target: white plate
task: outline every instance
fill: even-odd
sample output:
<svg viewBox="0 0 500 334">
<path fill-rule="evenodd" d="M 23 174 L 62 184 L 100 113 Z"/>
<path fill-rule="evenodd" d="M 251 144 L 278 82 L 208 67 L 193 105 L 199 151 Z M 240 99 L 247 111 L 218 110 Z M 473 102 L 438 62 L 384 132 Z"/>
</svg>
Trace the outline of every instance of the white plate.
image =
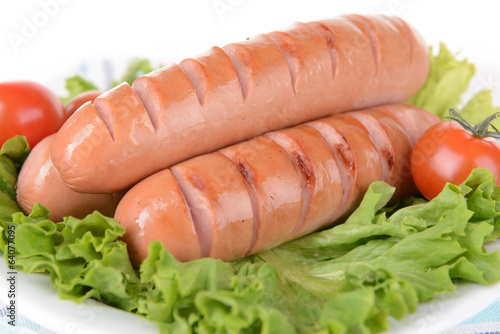
<svg viewBox="0 0 500 334">
<path fill-rule="evenodd" d="M 16 278 L 16 307 L 17 315 L 16 320 L 22 315 L 37 323 L 41 326 L 58 334 L 85 334 L 134 333 L 148 334 L 158 333 L 156 324 L 134 314 L 129 313 L 92 300 L 86 300 L 81 304 L 66 300 L 59 299 L 58 292 L 53 288 L 48 275 L 44 274 L 25 274 L 17 271 Z M 3 257 L 0 261 L 0 301 L 6 306 L 10 301 L 7 295 L 9 288 L 7 280 L 9 271 Z"/>
<path fill-rule="evenodd" d="M 87 300 L 81 304 L 59 299 L 57 291 L 53 289 L 48 275 L 34 274 L 25 274 L 18 272 L 16 276 L 17 282 L 16 291 L 18 295 L 16 302 L 16 308 L 19 314 L 25 316 L 49 330 L 58 333 L 89 333 L 96 334 L 123 333 L 134 333 L 150 334 L 158 332 L 155 324 L 141 317 L 109 306 L 93 300 Z M 450 329 L 478 313 L 496 300 L 500 294 L 500 284 L 489 286 L 467 283 L 458 286 L 455 292 L 436 297 L 433 301 L 420 304 L 416 313 L 406 317 L 401 321 L 391 320 L 391 329 L 388 334 L 437 334 Z M 8 269 L 5 262 L 0 259 L 0 300 L 4 305 L 9 302 L 7 295 L 8 288 L 7 275 Z M 500 240 L 488 246 L 488 250 L 500 249 Z"/>
</svg>

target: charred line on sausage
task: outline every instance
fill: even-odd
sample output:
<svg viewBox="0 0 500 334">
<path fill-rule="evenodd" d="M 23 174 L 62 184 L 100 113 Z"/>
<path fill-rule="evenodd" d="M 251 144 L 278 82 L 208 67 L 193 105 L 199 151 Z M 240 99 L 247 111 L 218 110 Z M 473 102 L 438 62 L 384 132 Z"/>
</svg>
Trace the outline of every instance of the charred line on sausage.
<svg viewBox="0 0 500 334">
<path fill-rule="evenodd" d="M 235 155 L 236 160 L 236 164 L 239 170 L 244 177 L 244 178 L 250 186 L 256 185 L 255 184 L 255 178 L 248 165 L 245 161 L 240 155 Z"/>
<path fill-rule="evenodd" d="M 370 43 L 375 64 L 375 73 L 377 75 L 381 60 L 380 41 L 377 33 L 371 22 L 366 18 L 360 15 L 355 14 L 351 14 L 351 15 L 344 16 L 360 28 L 362 32 L 368 36 Z"/>
<path fill-rule="evenodd" d="M 353 155 L 344 136 L 331 126 L 320 121 L 308 122 L 307 125 L 315 129 L 319 132 L 330 149 L 339 169 L 343 186 L 342 199 L 337 213 L 334 217 L 335 220 L 345 211 L 346 205 L 354 186 L 356 178 L 356 169 Z"/>
<path fill-rule="evenodd" d="M 191 173 L 186 173 L 186 177 L 187 181 L 193 185 L 196 189 L 202 192 L 206 192 L 207 191 L 207 187 L 205 182 L 203 178 L 198 174 L 193 172 L 189 172 Z"/>
<path fill-rule="evenodd" d="M 277 144 L 284 149 L 287 154 L 294 165 L 298 167 L 298 172 L 303 176 L 306 181 L 310 181 L 314 179 L 313 168 L 309 159 L 297 141 L 282 133 L 278 132 L 272 132 L 262 135 L 273 140 Z"/>
<path fill-rule="evenodd" d="M 261 212 L 260 214 L 260 208 L 258 204 L 258 197 L 256 193 L 256 184 L 255 177 L 251 169 L 248 164 L 242 156 L 238 154 L 234 155 L 232 160 L 225 152 L 220 152 L 229 160 L 233 162 L 236 166 L 243 177 L 249 194 L 253 213 L 253 231 L 251 241 L 247 251 L 245 252 L 245 256 L 249 255 L 255 246 L 259 232 Z"/>
<path fill-rule="evenodd" d="M 316 180 L 311 162 L 297 141 L 278 131 L 265 134 L 264 136 L 270 138 L 278 145 L 284 149 L 296 170 L 300 180 L 303 200 L 302 203 L 300 218 L 292 234 L 293 237 L 301 228 L 308 214 L 310 207 Z"/>
<path fill-rule="evenodd" d="M 337 47 L 337 43 L 336 39 L 335 34 L 328 26 L 323 23 L 315 21 L 317 22 L 313 22 L 307 23 L 312 27 L 325 39 L 328 48 L 332 70 L 332 80 L 334 80 L 338 71 L 338 56 L 339 58 Z"/>
<path fill-rule="evenodd" d="M 402 192 L 409 193 L 410 189 L 414 188 L 410 178 L 406 178 L 401 176 L 405 165 L 409 159 L 413 146 L 410 131 L 406 130 L 400 123 L 409 115 L 401 112 L 404 108 L 395 107 L 394 109 L 387 106 L 372 108 L 373 112 L 368 115 L 374 117 L 389 139 L 390 144 L 380 151 L 379 154 L 383 164 L 387 166 L 389 173 L 384 181 L 393 186 L 400 185 L 396 191 L 395 196 Z M 419 137 L 422 132 L 417 130 L 416 136 Z M 416 114 L 409 118 L 419 117 Z M 420 123 L 425 124 L 427 121 L 419 122 Z M 360 113 L 368 114 L 361 110 Z M 399 123 L 396 119 L 400 119 Z M 410 110 L 410 108 L 405 109 Z"/>
<path fill-rule="evenodd" d="M 405 131 L 409 138 L 411 142 L 413 147 L 420 136 L 419 131 L 416 126 L 415 122 L 412 116 L 408 114 L 406 110 L 395 107 L 391 105 L 387 105 L 382 108 L 378 107 L 373 110 L 373 114 L 383 114 L 378 118 L 382 120 L 387 117 L 392 119 Z"/>
<path fill-rule="evenodd" d="M 394 159 L 394 148 L 386 132 L 376 118 L 368 114 L 360 112 L 354 112 L 345 117 L 350 117 L 354 118 L 362 124 L 365 128 L 368 134 L 371 141 L 379 153 L 381 158 L 382 168 L 382 180 L 387 181 L 392 172 L 392 170 Z"/>
<path fill-rule="evenodd" d="M 312 176 L 313 176 L 312 169 L 310 165 L 310 162 L 306 156 L 298 152 L 294 151 L 293 150 L 292 154 L 300 167 L 300 169 L 302 172 L 301 174 L 305 175 L 307 181 L 309 182 L 313 179 Z"/>
<path fill-rule="evenodd" d="M 386 152 L 385 155 L 387 160 L 388 166 L 392 168 L 394 165 L 394 155 L 393 153 L 389 151 L 390 152 Z"/>
<path fill-rule="evenodd" d="M 345 144 L 341 143 L 335 144 L 333 147 L 334 149 L 340 157 L 343 162 L 343 165 L 347 166 L 349 170 L 355 170 L 355 163 L 354 159 L 352 155 L 351 149 L 348 144 L 347 141 L 344 136 L 341 136 L 342 138 L 345 142 Z"/>
</svg>

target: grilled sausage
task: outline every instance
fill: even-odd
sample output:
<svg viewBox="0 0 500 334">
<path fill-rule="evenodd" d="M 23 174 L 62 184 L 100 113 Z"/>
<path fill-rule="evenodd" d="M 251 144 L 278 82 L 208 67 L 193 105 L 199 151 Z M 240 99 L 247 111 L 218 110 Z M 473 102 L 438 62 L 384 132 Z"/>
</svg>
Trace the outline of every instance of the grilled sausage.
<svg viewBox="0 0 500 334">
<path fill-rule="evenodd" d="M 52 152 L 53 162 L 65 183 L 77 191 L 88 192 L 114 192 L 132 185 L 151 174 L 191 157 L 216 150 L 270 131 L 285 128 L 340 112 L 389 103 L 398 103 L 414 95 L 425 81 L 429 69 L 428 49 L 419 34 L 398 17 L 349 15 L 339 18 L 307 23 L 298 23 L 286 30 L 259 35 L 243 42 L 230 44 L 222 48 L 214 47 L 205 54 L 170 65 L 138 78 L 131 87 L 124 83 L 98 97 L 93 103 L 82 106 L 64 125 L 58 133 Z"/>
<path fill-rule="evenodd" d="M 148 243 L 158 239 L 177 258 L 184 261 L 204 257 L 212 257 L 231 260 L 262 251 L 338 222 L 356 208 L 370 184 L 380 179 L 396 187 L 395 200 L 414 191 L 409 166 L 411 151 L 415 141 L 426 129 L 440 121 L 438 117 L 411 105 L 396 104 L 343 113 L 282 130 L 271 132 L 244 142 L 184 161 L 150 176 L 131 188 L 119 203 L 115 217 L 127 230 L 124 239 L 128 246 L 133 263 L 138 266 L 147 255 Z"/>
<path fill-rule="evenodd" d="M 17 200 L 19 205 L 24 212 L 30 214 L 36 201 L 48 209 L 51 213 L 50 219 L 56 221 L 60 221 L 65 217 L 70 215 L 78 218 L 82 218 L 96 210 L 106 215 L 111 216 L 114 214 L 116 207 L 124 192 L 109 194 L 88 194 L 75 192 L 64 183 L 61 179 L 51 160 L 51 148 L 56 134 L 54 134 L 45 138 L 36 145 L 28 156 L 21 169 L 17 182 Z"/>
</svg>

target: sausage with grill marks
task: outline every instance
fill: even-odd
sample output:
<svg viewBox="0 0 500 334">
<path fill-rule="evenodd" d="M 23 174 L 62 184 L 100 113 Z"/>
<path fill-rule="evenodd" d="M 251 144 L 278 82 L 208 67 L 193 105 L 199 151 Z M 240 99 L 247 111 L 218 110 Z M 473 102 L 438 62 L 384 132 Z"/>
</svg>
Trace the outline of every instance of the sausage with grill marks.
<svg viewBox="0 0 500 334">
<path fill-rule="evenodd" d="M 149 241 L 158 240 L 179 259 L 188 260 L 206 256 L 229 260 L 260 252 L 339 221 L 354 210 L 373 181 L 382 180 L 397 188 L 394 199 L 400 198 L 413 190 L 411 175 L 403 168 L 408 165 L 413 144 L 412 137 L 418 137 L 428 128 L 439 121 L 439 117 L 409 105 L 386 105 L 332 116 L 290 128 L 273 132 L 182 162 L 148 177 L 129 190 L 118 206 L 115 217 L 127 230 L 124 237 L 136 266 L 146 257 Z M 199 248 L 180 243 L 187 235 Z M 403 127 L 410 119 L 412 132 Z M 167 197 L 172 190 L 174 197 Z"/>
<path fill-rule="evenodd" d="M 73 114 L 58 132 L 52 151 L 53 162 L 65 183 L 77 191 L 86 192 L 114 192 L 128 187 L 151 174 L 187 159 L 269 132 L 345 111 L 404 101 L 417 92 L 426 79 L 429 67 L 428 48 L 418 33 L 405 22 L 395 17 L 349 15 L 338 18 L 307 23 L 298 23 L 286 30 L 259 35 L 246 41 L 213 48 L 203 55 L 164 67 L 136 79 L 131 87 L 125 83 L 103 94 L 92 103 L 83 106 Z"/>
</svg>

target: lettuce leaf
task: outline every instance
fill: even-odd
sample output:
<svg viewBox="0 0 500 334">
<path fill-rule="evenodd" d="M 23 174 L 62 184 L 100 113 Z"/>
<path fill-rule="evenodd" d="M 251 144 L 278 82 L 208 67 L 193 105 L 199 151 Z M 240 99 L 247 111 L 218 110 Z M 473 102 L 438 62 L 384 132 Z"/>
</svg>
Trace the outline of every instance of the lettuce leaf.
<svg viewBox="0 0 500 334">
<path fill-rule="evenodd" d="M 500 107 L 495 107 L 493 104 L 492 93 L 492 89 L 484 89 L 475 94 L 460 111 L 461 116 L 465 118 L 468 122 L 475 125 L 480 123 L 490 115 L 495 113 L 500 112 Z M 490 123 L 497 128 L 500 128 L 500 119 L 495 119 Z"/>
<path fill-rule="evenodd" d="M 95 84 L 79 75 L 75 75 L 67 79 L 66 78 L 65 86 L 68 92 L 67 96 L 60 98 L 64 105 L 65 105 L 73 98 L 79 94 L 91 90 L 98 90 L 98 88 Z"/>
<path fill-rule="evenodd" d="M 467 61 L 467 59 L 459 60 L 457 54 L 454 54 L 441 42 L 438 54 L 434 55 L 432 46 L 430 49 L 430 66 L 428 78 L 419 92 L 405 102 L 429 111 L 435 114 L 443 119 L 449 115 L 449 109 L 453 108 L 472 124 L 478 124 L 489 116 L 500 111 L 500 107 L 493 106 L 492 99 L 492 90 L 488 88 L 482 89 L 467 101 L 462 101 L 462 96 L 466 93 L 470 86 L 470 82 L 476 71 L 475 66 Z M 491 123 L 496 127 L 500 127 L 500 120 L 498 119 Z"/>
<path fill-rule="evenodd" d="M 156 69 L 151 65 L 150 61 L 146 59 L 137 58 L 131 60 L 126 69 L 125 72 L 119 80 L 112 82 L 111 86 L 113 87 L 123 82 L 127 82 L 131 86 L 134 80 L 138 77 L 148 73 Z"/>
<path fill-rule="evenodd" d="M 0 219 L 5 220 L 10 220 L 13 213 L 21 211 L 20 207 L 17 205 L 15 185 L 16 185 L 17 176 L 22 164 L 29 153 L 30 149 L 26 139 L 24 136 L 17 136 L 6 141 L 0 150 Z"/>
<path fill-rule="evenodd" d="M 405 102 L 429 111 L 442 118 L 448 115 L 448 109 L 453 108 L 458 109 L 462 94 L 466 92 L 469 86 L 470 81 L 475 73 L 475 66 L 468 62 L 467 59 L 462 60 L 458 60 L 456 56 L 450 52 L 443 42 L 441 43 L 438 55 L 434 55 L 432 47 L 430 49 L 430 65 L 428 78 L 418 93 Z"/>
</svg>

